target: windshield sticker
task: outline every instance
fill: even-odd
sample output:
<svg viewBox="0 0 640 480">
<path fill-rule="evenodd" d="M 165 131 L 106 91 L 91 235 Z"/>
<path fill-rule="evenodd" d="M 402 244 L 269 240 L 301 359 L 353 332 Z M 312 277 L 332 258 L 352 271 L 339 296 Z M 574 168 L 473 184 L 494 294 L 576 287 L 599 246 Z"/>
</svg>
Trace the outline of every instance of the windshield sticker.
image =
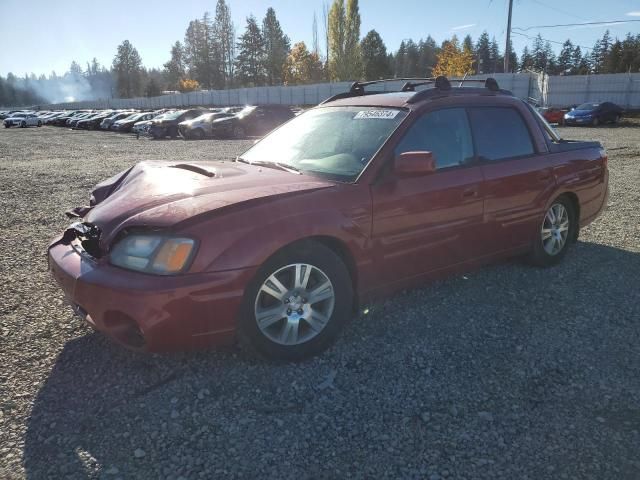
<svg viewBox="0 0 640 480">
<path fill-rule="evenodd" d="M 374 109 L 376 110 L 359 111 L 354 117 L 354 119 L 392 119 L 396 117 L 400 110 L 388 110 Z"/>
</svg>

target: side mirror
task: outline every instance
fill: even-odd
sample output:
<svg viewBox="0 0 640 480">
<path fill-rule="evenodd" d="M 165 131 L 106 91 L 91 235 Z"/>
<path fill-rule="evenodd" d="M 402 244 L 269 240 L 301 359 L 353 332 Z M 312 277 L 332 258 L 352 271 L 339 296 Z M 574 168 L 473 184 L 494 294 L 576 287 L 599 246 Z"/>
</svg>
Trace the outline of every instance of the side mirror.
<svg viewBox="0 0 640 480">
<path fill-rule="evenodd" d="M 411 152 L 406 152 L 402 153 L 395 158 L 394 170 L 398 176 L 408 176 L 423 175 L 432 173 L 436 170 L 435 165 L 435 160 L 432 152 L 428 151 L 415 151 Z"/>
</svg>

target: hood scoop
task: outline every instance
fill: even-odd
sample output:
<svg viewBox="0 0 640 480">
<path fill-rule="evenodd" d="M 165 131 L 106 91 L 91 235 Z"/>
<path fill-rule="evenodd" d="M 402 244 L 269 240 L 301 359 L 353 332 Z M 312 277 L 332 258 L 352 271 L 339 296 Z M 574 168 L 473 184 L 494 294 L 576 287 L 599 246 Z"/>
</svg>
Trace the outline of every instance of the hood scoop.
<svg viewBox="0 0 640 480">
<path fill-rule="evenodd" d="M 182 164 L 171 165 L 170 168 L 176 168 L 186 170 L 209 177 L 214 177 L 218 174 L 215 168 L 209 169 L 205 167 L 197 165 L 191 164 L 186 164 L 182 163 Z"/>
</svg>

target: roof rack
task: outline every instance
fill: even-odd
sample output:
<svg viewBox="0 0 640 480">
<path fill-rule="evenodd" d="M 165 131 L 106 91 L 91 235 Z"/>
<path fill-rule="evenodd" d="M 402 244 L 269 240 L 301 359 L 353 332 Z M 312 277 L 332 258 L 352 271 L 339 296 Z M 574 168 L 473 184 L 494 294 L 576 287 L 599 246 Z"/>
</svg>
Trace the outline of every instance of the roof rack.
<svg viewBox="0 0 640 480">
<path fill-rule="evenodd" d="M 489 77 L 484 80 L 477 79 L 457 78 L 449 79 L 443 75 L 436 77 L 414 78 L 396 78 L 376 80 L 361 82 L 355 81 L 350 87 L 349 91 L 334 95 L 323 101 L 322 104 L 345 98 L 375 94 L 386 93 L 379 91 L 366 91 L 365 87 L 378 83 L 404 81 L 405 82 L 400 91 L 403 92 L 415 92 L 416 87 L 427 85 L 433 85 L 434 89 L 423 90 L 417 93 L 408 100 L 408 103 L 415 103 L 435 91 L 443 92 L 452 90 L 451 82 L 459 82 L 458 88 L 461 88 L 464 83 L 482 83 L 487 90 L 493 92 L 510 93 L 505 90 L 500 89 L 497 82 L 494 78 Z"/>
</svg>

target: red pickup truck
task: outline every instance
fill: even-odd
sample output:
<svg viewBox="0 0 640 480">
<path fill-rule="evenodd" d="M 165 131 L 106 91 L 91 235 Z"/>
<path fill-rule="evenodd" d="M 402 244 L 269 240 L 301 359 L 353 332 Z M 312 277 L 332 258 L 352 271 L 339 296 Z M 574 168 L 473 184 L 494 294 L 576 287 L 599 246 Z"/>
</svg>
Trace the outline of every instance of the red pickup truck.
<svg viewBox="0 0 640 480">
<path fill-rule="evenodd" d="M 454 87 L 445 77 L 408 81 L 400 91 L 386 94 L 368 90 L 370 83 L 355 83 L 350 91 L 336 96 L 289 121 L 249 149 L 234 162 L 143 162 L 96 186 L 89 205 L 69 212 L 78 219 L 49 246 L 49 266 L 75 310 L 91 325 L 129 348 L 159 351 L 204 347 L 240 340 L 267 357 L 294 360 L 317 354 L 331 344 L 346 321 L 370 301 L 443 275 L 464 271 L 508 257 L 526 255 L 533 264 L 546 267 L 561 261 L 583 227 L 594 220 L 606 205 L 608 186 L 607 155 L 599 143 L 562 140 L 532 107 L 502 89 L 491 79 L 480 85 L 465 81 Z"/>
</svg>

